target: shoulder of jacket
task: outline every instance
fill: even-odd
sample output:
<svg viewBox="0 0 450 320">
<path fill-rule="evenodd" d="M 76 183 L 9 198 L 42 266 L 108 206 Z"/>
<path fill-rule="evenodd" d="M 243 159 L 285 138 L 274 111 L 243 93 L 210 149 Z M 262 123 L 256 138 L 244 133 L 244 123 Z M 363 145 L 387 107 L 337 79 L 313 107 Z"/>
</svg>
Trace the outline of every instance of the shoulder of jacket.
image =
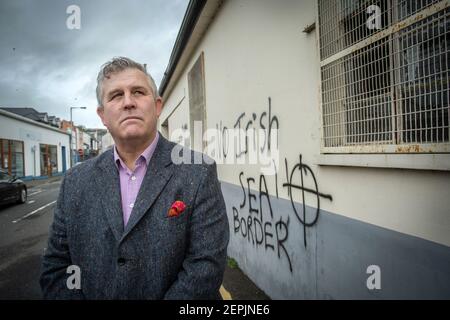
<svg viewBox="0 0 450 320">
<path fill-rule="evenodd" d="M 77 178 L 81 176 L 88 175 L 92 175 L 94 168 L 96 168 L 98 164 L 105 160 L 106 157 L 108 157 L 112 156 L 110 150 L 109 150 L 93 158 L 84 161 L 68 170 L 65 175 L 68 178 Z"/>
</svg>

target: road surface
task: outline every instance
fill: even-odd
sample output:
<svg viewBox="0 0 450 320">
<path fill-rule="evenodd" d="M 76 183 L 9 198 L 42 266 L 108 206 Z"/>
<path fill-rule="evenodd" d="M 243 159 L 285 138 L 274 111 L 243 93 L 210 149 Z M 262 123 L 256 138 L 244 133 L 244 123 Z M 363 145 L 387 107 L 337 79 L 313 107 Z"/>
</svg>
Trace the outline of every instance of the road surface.
<svg viewBox="0 0 450 320">
<path fill-rule="evenodd" d="M 28 201 L 24 204 L 16 204 L 0 206 L 0 300 L 22 299 L 31 300 L 42 299 L 38 281 L 40 275 L 41 257 L 47 242 L 49 228 L 53 218 L 53 213 L 62 180 L 59 180 L 38 185 L 28 190 Z M 222 286 L 220 292 L 224 300 L 238 299 L 251 300 L 256 299 L 263 300 L 270 299 L 246 277 L 239 268 L 227 265 Z"/>
<path fill-rule="evenodd" d="M 39 278 L 42 253 L 47 244 L 47 240 L 49 227 L 53 219 L 53 211 L 55 207 L 61 181 L 57 181 L 39 185 L 28 190 L 28 198 L 26 204 L 16 204 L 0 206 L 0 300 L 5 299 L 41 299 L 40 287 L 38 282 Z"/>
</svg>

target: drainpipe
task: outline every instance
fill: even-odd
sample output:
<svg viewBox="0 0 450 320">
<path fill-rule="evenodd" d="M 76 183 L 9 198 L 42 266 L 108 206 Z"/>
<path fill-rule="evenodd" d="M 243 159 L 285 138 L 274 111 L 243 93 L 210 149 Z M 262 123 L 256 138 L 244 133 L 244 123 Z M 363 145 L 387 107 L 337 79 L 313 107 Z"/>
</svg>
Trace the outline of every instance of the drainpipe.
<svg viewBox="0 0 450 320">
<path fill-rule="evenodd" d="M 34 144 L 31 148 L 31 150 L 33 153 L 33 169 L 34 167 L 33 174 L 34 172 L 33 176 L 36 177 L 36 147 Z"/>
</svg>

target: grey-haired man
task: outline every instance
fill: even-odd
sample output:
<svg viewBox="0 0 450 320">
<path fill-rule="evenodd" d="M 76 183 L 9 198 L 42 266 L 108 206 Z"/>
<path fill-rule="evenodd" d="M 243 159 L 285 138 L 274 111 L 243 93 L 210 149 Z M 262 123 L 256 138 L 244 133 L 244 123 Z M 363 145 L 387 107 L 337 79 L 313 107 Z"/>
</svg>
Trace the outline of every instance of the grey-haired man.
<svg viewBox="0 0 450 320">
<path fill-rule="evenodd" d="M 171 152 L 175 145 L 160 135 L 155 127 L 163 105 L 153 80 L 142 65 L 127 58 L 114 58 L 103 66 L 98 76 L 97 97 L 100 105 L 96 111 L 116 142 L 114 148 L 69 170 L 63 180 L 49 236 L 48 247 L 44 255 L 40 282 L 44 298 L 55 299 L 220 299 L 219 289 L 222 281 L 226 260 L 226 251 L 229 239 L 229 227 L 215 164 L 174 164 L 171 159 Z M 78 289 L 70 285 L 72 265 L 79 267 L 81 281 Z"/>
</svg>

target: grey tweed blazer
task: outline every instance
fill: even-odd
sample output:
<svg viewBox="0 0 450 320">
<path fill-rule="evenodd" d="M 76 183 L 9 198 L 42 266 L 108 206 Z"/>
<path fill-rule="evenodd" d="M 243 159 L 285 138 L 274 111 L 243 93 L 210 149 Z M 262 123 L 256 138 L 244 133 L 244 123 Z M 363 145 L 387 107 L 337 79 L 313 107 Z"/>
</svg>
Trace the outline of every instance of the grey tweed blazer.
<svg viewBox="0 0 450 320">
<path fill-rule="evenodd" d="M 174 164 L 171 159 L 171 151 L 175 145 L 161 135 L 143 181 L 128 223 L 124 229 L 122 214 L 119 174 L 110 150 L 69 170 L 66 174 L 62 183 L 49 235 L 48 244 L 43 256 L 40 283 L 44 298 L 49 299 L 220 299 L 219 289 L 223 278 L 229 234 L 229 224 L 215 164 Z M 72 274 L 66 269 L 72 265 L 79 266 L 81 273 L 81 289 L 68 289 L 67 280 Z M 180 216 L 168 217 L 168 211 L 175 200 L 182 200 L 188 206 Z M 193 160 L 194 152 L 190 151 Z"/>
</svg>

